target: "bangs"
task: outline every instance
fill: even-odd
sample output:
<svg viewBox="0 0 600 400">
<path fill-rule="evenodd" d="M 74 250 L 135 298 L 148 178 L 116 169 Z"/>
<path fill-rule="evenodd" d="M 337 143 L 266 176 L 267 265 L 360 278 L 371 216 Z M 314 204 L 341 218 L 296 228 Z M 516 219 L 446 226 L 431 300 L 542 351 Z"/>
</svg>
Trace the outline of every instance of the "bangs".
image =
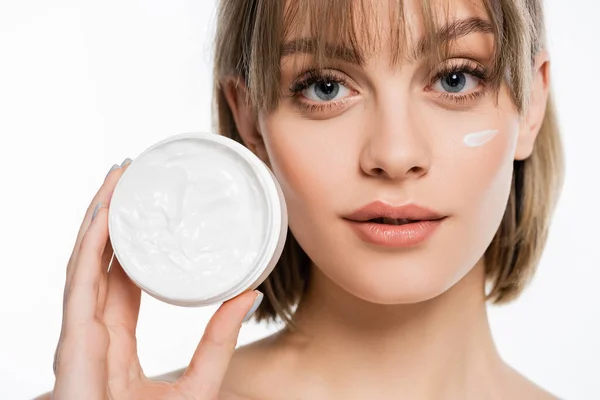
<svg viewBox="0 0 600 400">
<path fill-rule="evenodd" d="M 387 46 L 391 55 L 391 67 L 395 66 L 402 58 L 415 59 L 416 55 L 409 46 L 411 36 L 410 25 L 405 22 L 405 8 L 402 0 L 387 0 L 387 16 L 388 21 L 383 21 L 377 12 L 382 3 L 371 0 L 300 0 L 288 2 L 283 18 L 283 40 L 288 40 L 294 36 L 311 39 L 310 41 L 290 42 L 282 51 L 296 51 L 314 54 L 314 63 L 320 67 L 342 52 L 352 61 L 361 64 Z M 448 48 L 439 48 L 439 52 L 433 53 L 436 38 L 432 21 L 438 17 L 434 14 L 439 9 L 432 9 L 427 2 L 422 2 L 421 12 L 428 16 L 424 18 L 427 34 L 418 47 L 427 47 L 430 56 L 441 58 Z M 389 36 L 384 35 L 386 22 Z"/>
<path fill-rule="evenodd" d="M 249 89 L 249 99 L 259 111 L 267 111 L 276 107 L 282 94 L 279 83 L 281 59 L 284 55 L 298 52 L 310 55 L 312 67 L 319 69 L 336 59 L 362 65 L 369 59 L 387 46 L 390 53 L 390 67 L 394 67 L 403 60 L 414 61 L 422 59 L 430 70 L 448 57 L 453 40 L 474 31 L 478 31 L 493 34 L 493 53 L 489 70 L 489 80 L 491 85 L 498 88 L 503 79 L 510 79 L 515 103 L 520 109 L 525 101 L 523 96 L 528 86 L 522 63 L 529 66 L 532 59 L 530 30 L 525 19 L 510 18 L 505 24 L 505 15 L 514 16 L 519 15 L 521 2 L 482 0 L 488 19 L 469 18 L 454 24 L 451 18 L 450 1 L 421 0 L 415 17 L 422 22 L 423 34 L 418 36 L 410 30 L 403 0 L 387 0 L 388 12 L 381 13 L 380 8 L 385 0 L 257 0 L 247 12 L 255 14 L 245 20 L 254 20 L 253 32 L 246 40 L 243 53 L 243 76 Z"/>
</svg>

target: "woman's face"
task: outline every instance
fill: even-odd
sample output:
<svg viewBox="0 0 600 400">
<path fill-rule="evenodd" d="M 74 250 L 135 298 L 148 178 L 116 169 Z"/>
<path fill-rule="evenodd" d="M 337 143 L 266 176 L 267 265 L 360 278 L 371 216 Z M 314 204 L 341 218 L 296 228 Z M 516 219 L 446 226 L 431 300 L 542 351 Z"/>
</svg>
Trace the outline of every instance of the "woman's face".
<svg viewBox="0 0 600 400">
<path fill-rule="evenodd" d="M 518 150 L 521 119 L 504 85 L 497 97 L 482 78 L 489 67 L 492 55 L 493 35 L 485 30 L 475 29 L 451 43 L 450 57 L 430 71 L 424 60 L 404 61 L 394 68 L 389 67 L 390 52 L 384 46 L 362 66 L 341 59 L 330 64 L 315 77 L 305 74 L 311 67 L 311 54 L 294 52 L 281 58 L 281 89 L 285 94 L 274 111 L 259 116 L 259 130 L 270 165 L 282 187 L 287 202 L 290 229 L 317 268 L 333 282 L 359 298 L 382 304 L 408 303 L 425 300 L 441 294 L 457 282 L 480 260 L 498 228 L 505 209 L 511 185 L 513 161 Z M 387 217 L 403 210 L 392 208 L 410 204 L 433 210 L 442 220 L 424 225 L 436 228 L 424 236 L 419 223 L 402 226 L 392 225 L 392 221 L 356 222 L 380 214 L 352 216 L 355 211 L 375 201 L 392 206 Z M 453 1 L 449 22 L 466 18 L 488 19 L 483 7 L 471 1 Z M 424 31 L 422 22 L 413 18 L 411 42 L 416 43 Z M 407 15 L 415 15 L 418 3 L 406 1 Z M 380 21 L 387 21 L 385 2 L 380 2 Z M 302 37 L 304 32 L 296 32 L 290 40 Z M 389 30 L 383 25 L 381 35 Z"/>
</svg>

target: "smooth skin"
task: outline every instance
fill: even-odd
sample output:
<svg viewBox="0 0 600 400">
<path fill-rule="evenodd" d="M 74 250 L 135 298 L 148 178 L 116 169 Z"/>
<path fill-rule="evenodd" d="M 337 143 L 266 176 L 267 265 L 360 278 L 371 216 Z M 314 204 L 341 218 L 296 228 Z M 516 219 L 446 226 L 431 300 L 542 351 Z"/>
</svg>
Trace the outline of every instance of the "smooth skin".
<svg viewBox="0 0 600 400">
<path fill-rule="evenodd" d="M 126 159 L 125 166 L 111 170 L 88 208 L 80 228 L 73 251 L 67 266 L 64 295 L 63 322 L 54 362 L 55 384 L 52 392 L 42 395 L 38 399 L 72 400 L 139 399 L 208 400 L 233 398 L 224 393 L 219 394 L 222 381 L 235 347 L 241 325 L 246 316 L 256 308 L 255 301 L 262 300 L 262 294 L 256 291 L 248 291 L 222 304 L 208 323 L 203 336 L 185 372 L 179 375 L 177 380 L 156 380 L 145 377 L 139 362 L 135 332 L 140 308 L 141 291 L 130 281 L 115 257 L 107 273 L 113 252 L 108 235 L 108 205 L 117 182 L 129 165 Z M 98 203 L 102 204 L 92 221 L 92 216 Z"/>
</svg>

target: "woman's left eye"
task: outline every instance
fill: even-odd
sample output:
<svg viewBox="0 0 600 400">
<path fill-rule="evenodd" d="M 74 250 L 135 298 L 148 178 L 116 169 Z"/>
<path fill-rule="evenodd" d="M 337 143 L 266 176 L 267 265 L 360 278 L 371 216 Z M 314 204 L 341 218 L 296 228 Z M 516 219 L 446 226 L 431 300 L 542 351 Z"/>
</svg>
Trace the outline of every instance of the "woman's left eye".
<svg viewBox="0 0 600 400">
<path fill-rule="evenodd" d="M 316 102 L 326 102 L 335 100 L 339 94 L 342 99 L 351 93 L 350 89 L 340 83 L 340 82 L 324 79 L 309 85 L 302 93 L 308 100 Z"/>
<path fill-rule="evenodd" d="M 468 73 L 458 71 L 447 73 L 439 77 L 433 85 L 433 89 L 439 92 L 454 93 L 459 93 L 468 92 L 474 89 L 479 85 L 480 79 Z"/>
</svg>

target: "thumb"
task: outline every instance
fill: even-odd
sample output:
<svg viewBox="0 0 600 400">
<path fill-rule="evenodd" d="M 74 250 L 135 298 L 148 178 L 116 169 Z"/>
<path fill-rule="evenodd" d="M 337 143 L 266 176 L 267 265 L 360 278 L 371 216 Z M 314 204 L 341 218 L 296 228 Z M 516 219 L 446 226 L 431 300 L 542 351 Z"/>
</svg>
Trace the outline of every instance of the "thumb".
<svg viewBox="0 0 600 400">
<path fill-rule="evenodd" d="M 223 303 L 211 318 L 205 330 L 202 338 L 196 350 L 186 371 L 182 377 L 176 384 L 179 390 L 201 399 L 210 398 L 217 396 L 235 348 L 242 322 L 246 321 L 255 311 L 263 300 L 263 293 L 257 290 L 240 294 L 234 298 Z"/>
</svg>

